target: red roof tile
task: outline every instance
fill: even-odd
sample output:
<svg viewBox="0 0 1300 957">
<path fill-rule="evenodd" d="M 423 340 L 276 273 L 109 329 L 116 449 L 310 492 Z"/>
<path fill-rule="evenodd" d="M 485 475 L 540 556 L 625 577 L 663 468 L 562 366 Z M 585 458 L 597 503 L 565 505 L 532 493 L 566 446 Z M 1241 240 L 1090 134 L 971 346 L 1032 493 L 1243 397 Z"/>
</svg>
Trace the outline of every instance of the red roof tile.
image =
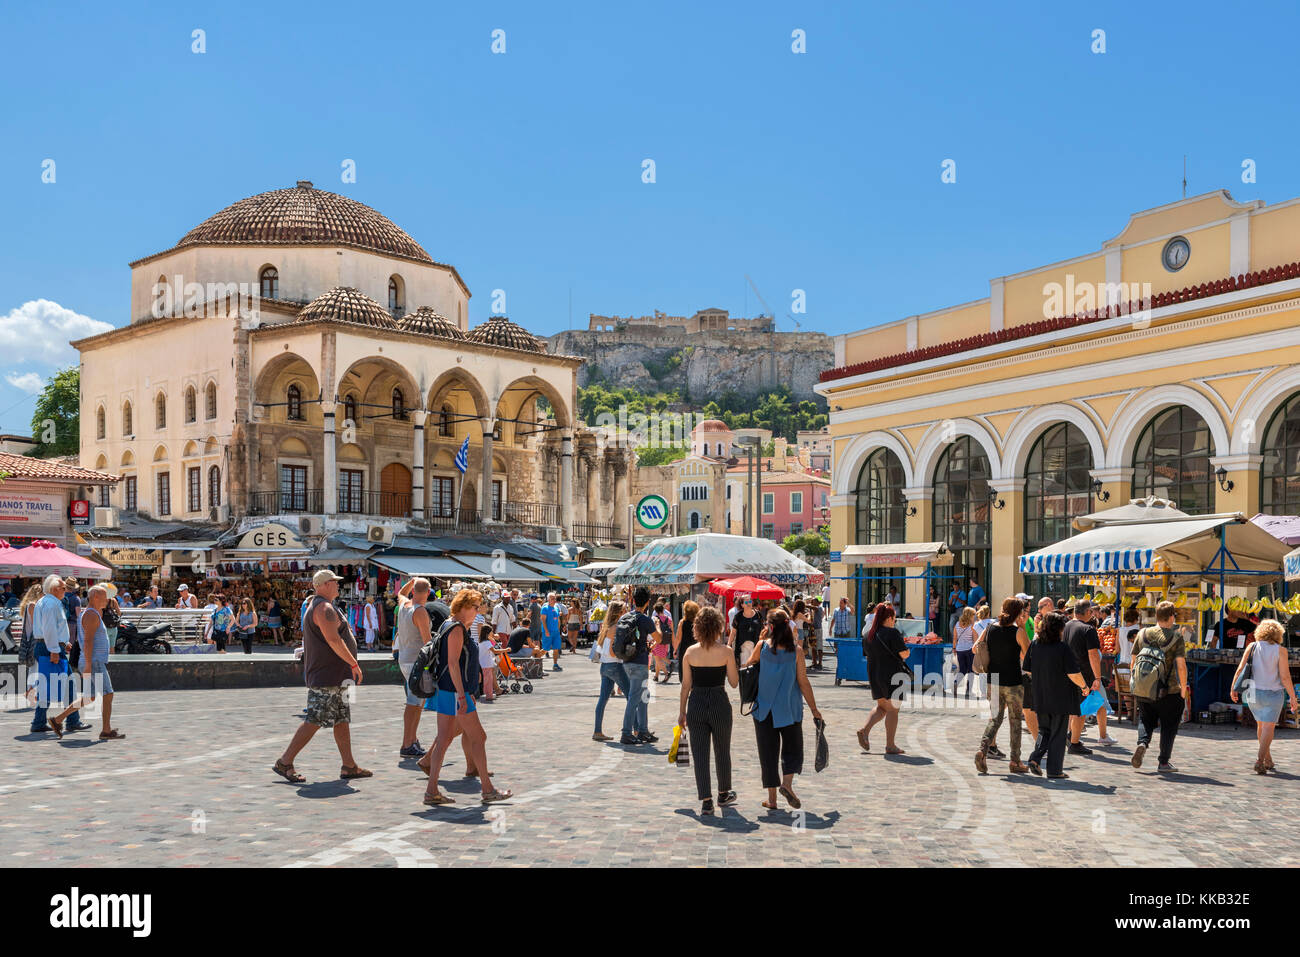
<svg viewBox="0 0 1300 957">
<path fill-rule="evenodd" d="M 0 472 L 7 473 L 10 479 L 44 479 L 85 484 L 110 484 L 120 481 L 119 476 L 82 467 L 63 464 L 59 462 L 8 453 L 0 453 Z"/>
</svg>

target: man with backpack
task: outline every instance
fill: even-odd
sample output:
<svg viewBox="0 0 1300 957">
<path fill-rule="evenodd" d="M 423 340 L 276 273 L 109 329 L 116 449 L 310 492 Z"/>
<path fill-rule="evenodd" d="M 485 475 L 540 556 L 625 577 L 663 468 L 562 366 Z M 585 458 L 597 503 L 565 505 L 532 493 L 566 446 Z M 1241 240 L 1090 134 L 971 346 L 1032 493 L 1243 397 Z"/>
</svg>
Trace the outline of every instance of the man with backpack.
<svg viewBox="0 0 1300 957">
<path fill-rule="evenodd" d="M 1157 723 L 1160 729 L 1159 772 L 1172 773 L 1178 771 L 1170 762 L 1174 741 L 1183 715 L 1188 694 L 1188 673 L 1185 654 L 1185 639 L 1175 628 L 1176 607 L 1172 602 L 1162 600 L 1156 608 L 1157 626 L 1140 630 L 1134 642 L 1131 655 L 1132 667 L 1130 686 L 1138 709 L 1138 740 L 1131 762 L 1135 769 L 1140 768 Z"/>
<path fill-rule="evenodd" d="M 649 669 L 649 652 L 648 637 L 658 632 L 658 626 L 647 613 L 651 598 L 649 591 L 645 586 L 638 586 L 633 595 L 634 610 L 626 613 L 618 621 L 611 644 L 612 654 L 620 660 L 628 681 L 627 698 L 620 743 L 624 745 L 637 745 L 653 743 L 659 739 L 648 731 L 648 693 L 646 688 Z"/>
</svg>

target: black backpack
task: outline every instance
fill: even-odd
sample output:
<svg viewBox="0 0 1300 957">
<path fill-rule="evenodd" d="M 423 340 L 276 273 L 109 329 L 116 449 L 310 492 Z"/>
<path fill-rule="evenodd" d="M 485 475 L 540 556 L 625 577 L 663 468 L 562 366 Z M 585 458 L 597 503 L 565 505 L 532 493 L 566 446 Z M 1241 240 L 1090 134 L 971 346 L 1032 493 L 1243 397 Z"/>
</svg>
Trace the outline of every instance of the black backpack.
<svg viewBox="0 0 1300 957">
<path fill-rule="evenodd" d="M 452 618 L 442 622 L 436 635 L 422 647 L 411 669 L 408 681 L 408 689 L 414 696 L 427 699 L 435 696 L 438 690 L 438 681 L 450 666 L 441 661 L 441 650 L 444 638 L 460 623 Z M 470 641 L 468 629 L 465 629 L 460 666 L 463 684 L 467 694 L 473 694 L 477 688 L 479 673 L 477 647 Z"/>
<path fill-rule="evenodd" d="M 611 654 L 623 662 L 631 661 L 637 655 L 639 634 L 637 623 L 639 613 L 635 611 L 630 611 L 622 615 L 616 624 L 615 633 L 611 642 Z"/>
</svg>

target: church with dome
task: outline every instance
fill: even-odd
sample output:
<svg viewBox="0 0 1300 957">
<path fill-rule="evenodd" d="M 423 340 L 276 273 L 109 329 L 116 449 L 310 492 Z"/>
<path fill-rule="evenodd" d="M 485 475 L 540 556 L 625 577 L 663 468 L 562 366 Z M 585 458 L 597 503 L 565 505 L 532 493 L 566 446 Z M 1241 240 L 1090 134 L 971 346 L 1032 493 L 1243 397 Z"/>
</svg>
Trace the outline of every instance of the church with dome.
<svg viewBox="0 0 1300 957">
<path fill-rule="evenodd" d="M 194 227 L 172 247 L 132 262 L 130 323 L 72 344 L 81 354 L 81 464 L 122 476 L 97 502 L 150 518 L 249 525 L 303 515 L 322 516 L 324 530 L 363 532 L 375 523 L 406 530 L 506 531 L 558 526 L 566 538 L 592 542 L 619 541 L 628 500 L 630 455 L 576 422 L 577 374 L 583 358 L 549 353 L 543 341 L 503 315 L 468 328 L 469 288 L 453 266 L 436 261 L 406 232 L 371 207 L 304 182 L 237 201 Z M 468 438 L 468 462 L 463 477 L 454 460 Z"/>
</svg>

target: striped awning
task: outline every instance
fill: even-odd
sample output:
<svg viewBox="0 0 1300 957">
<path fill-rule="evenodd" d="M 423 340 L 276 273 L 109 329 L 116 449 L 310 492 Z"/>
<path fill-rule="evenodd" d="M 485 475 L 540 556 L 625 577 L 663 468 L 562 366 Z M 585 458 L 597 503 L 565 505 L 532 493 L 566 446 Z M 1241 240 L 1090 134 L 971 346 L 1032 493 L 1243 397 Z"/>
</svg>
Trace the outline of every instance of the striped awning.
<svg viewBox="0 0 1300 957">
<path fill-rule="evenodd" d="M 1072 551 L 1052 553 L 1038 552 L 1020 556 L 1020 573 L 1025 574 L 1075 574 L 1129 572 L 1151 572 L 1155 556 L 1155 550 L 1151 548 L 1126 548 L 1114 550 L 1084 552 Z"/>
</svg>

